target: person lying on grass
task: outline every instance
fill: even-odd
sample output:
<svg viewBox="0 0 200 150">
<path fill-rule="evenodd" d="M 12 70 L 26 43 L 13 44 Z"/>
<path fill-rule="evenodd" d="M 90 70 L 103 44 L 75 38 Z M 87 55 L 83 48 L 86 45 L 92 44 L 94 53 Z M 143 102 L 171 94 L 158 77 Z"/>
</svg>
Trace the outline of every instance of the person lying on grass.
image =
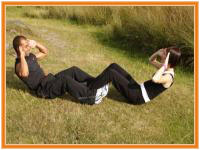
<svg viewBox="0 0 200 150">
<path fill-rule="evenodd" d="M 160 50 L 153 54 L 150 58 L 150 63 L 154 65 L 158 69 L 155 74 L 154 74 L 150 80 L 148 80 L 141 84 L 139 84 L 133 79 L 129 73 L 128 73 L 121 67 L 118 64 L 114 63 L 110 65 L 99 75 L 95 78 L 94 78 L 89 82 L 88 87 L 91 89 L 97 89 L 104 85 L 105 85 L 111 82 L 114 86 L 130 103 L 135 104 L 142 104 L 148 102 L 170 87 L 172 86 L 174 78 L 174 68 L 178 63 L 180 59 L 181 53 L 179 48 L 171 47 L 167 48 L 161 49 Z M 159 56 L 160 58 L 160 62 L 156 60 Z"/>
<path fill-rule="evenodd" d="M 29 40 L 25 37 L 20 35 L 21 36 L 16 36 L 13 40 L 13 47 L 17 55 L 15 63 L 15 72 L 18 77 L 27 85 L 30 90 L 35 91 L 36 95 L 41 98 L 45 98 L 52 99 L 62 95 L 67 92 L 72 96 L 77 99 L 84 103 L 92 104 L 96 104 L 100 103 L 103 98 L 107 95 L 108 91 L 108 85 L 106 84 L 101 87 L 97 89 L 89 89 L 87 86 L 87 82 L 94 78 L 77 67 L 73 66 L 54 75 L 51 73 L 45 74 L 43 70 L 38 63 L 37 59 L 41 59 L 47 56 L 48 52 L 47 48 L 41 44 L 33 40 Z M 31 48 L 38 48 L 38 53 L 34 54 L 30 52 Z"/>
<path fill-rule="evenodd" d="M 60 72 L 55 75 L 51 74 L 45 75 L 43 71 L 38 64 L 37 59 L 44 58 L 47 54 L 47 49 L 42 45 L 32 40 L 28 40 L 23 36 L 16 36 L 13 41 L 13 46 L 17 54 L 15 65 L 15 72 L 17 75 L 30 89 L 35 91 L 37 96 L 39 97 L 52 99 L 62 95 L 67 92 L 74 97 L 84 103 L 93 104 L 99 104 L 102 100 L 108 93 L 108 85 L 111 81 L 114 86 L 130 103 L 135 104 L 142 104 L 149 101 L 154 98 L 167 89 L 173 84 L 174 74 L 174 68 L 178 63 L 180 59 L 181 54 L 180 49 L 171 47 L 169 48 L 162 49 L 155 53 L 150 57 L 150 63 L 154 65 L 158 70 L 151 79 L 141 84 L 139 84 L 133 79 L 129 73 L 128 73 L 116 63 L 109 65 L 100 75 L 95 78 L 88 74 L 83 71 L 77 67 L 72 67 Z M 37 54 L 29 53 L 31 48 L 35 47 L 40 51 Z M 159 56 L 161 58 L 160 62 L 156 60 Z"/>
</svg>

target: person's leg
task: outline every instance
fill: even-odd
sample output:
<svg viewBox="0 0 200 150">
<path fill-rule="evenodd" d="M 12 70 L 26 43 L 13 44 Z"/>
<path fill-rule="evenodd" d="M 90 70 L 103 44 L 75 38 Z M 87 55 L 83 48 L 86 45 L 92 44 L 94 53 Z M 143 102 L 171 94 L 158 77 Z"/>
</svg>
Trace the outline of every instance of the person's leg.
<svg viewBox="0 0 200 150">
<path fill-rule="evenodd" d="M 94 104 L 95 94 L 96 94 L 96 90 L 89 89 L 83 84 L 76 81 L 70 77 L 68 76 L 60 76 L 56 78 L 55 79 L 48 82 L 44 84 L 43 83 L 42 91 L 46 97 L 46 98 L 50 98 L 52 99 L 61 96 L 67 92 L 72 96 L 77 99 L 81 101 L 80 102 L 91 104 Z"/>
<path fill-rule="evenodd" d="M 55 75 L 56 78 L 65 78 L 63 77 L 68 76 L 75 80 L 79 82 L 85 82 L 89 81 L 94 78 L 95 77 L 93 77 L 79 68 L 75 66 L 72 67 L 67 69 L 60 72 L 56 74 Z"/>
<path fill-rule="evenodd" d="M 124 96 L 127 98 L 128 98 L 128 87 L 130 82 L 123 76 L 116 71 L 116 70 L 111 69 L 107 69 L 105 70 L 98 76 L 89 83 L 88 87 L 91 89 L 97 89 L 109 83 L 109 82 L 113 82 L 112 83 L 117 90 Z"/>
<path fill-rule="evenodd" d="M 113 63 L 109 65 L 108 68 L 108 69 L 112 69 L 116 71 L 128 80 L 133 83 L 137 83 L 136 84 L 138 83 L 133 79 L 131 75 L 119 65 L 115 63 Z"/>
<path fill-rule="evenodd" d="M 109 65 L 108 68 L 111 69 L 115 70 L 116 71 L 126 78 L 127 79 L 131 78 L 130 77 L 130 74 L 126 71 L 119 65 L 115 63 L 113 63 Z"/>
</svg>

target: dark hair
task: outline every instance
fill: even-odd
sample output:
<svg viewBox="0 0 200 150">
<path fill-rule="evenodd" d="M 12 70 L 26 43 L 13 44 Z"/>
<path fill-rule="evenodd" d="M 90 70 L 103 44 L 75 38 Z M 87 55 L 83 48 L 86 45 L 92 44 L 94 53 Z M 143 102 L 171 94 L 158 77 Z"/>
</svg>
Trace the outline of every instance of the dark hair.
<svg viewBox="0 0 200 150">
<path fill-rule="evenodd" d="M 168 47 L 166 51 L 168 52 L 166 53 L 170 52 L 169 60 L 168 64 L 170 64 L 170 67 L 173 68 L 179 63 L 181 55 L 181 52 L 179 48 L 175 47 L 169 47 L 169 49 Z"/>
<path fill-rule="evenodd" d="M 16 36 L 13 40 L 13 49 L 14 47 L 16 54 L 17 52 L 18 57 L 20 54 L 19 47 L 21 43 L 20 44 L 21 40 L 26 40 L 26 37 L 22 36 L 23 35 L 20 35 Z"/>
</svg>

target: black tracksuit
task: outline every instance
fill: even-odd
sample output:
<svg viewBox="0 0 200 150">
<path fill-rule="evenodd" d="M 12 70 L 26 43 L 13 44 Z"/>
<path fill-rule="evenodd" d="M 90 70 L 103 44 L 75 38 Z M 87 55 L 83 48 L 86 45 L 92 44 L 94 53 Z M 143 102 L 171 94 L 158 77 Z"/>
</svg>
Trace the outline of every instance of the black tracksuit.
<svg viewBox="0 0 200 150">
<path fill-rule="evenodd" d="M 55 75 L 51 74 L 51 73 L 45 76 L 42 70 L 37 62 L 35 55 L 31 53 L 30 55 L 25 57 L 28 65 L 29 71 L 29 77 L 21 77 L 16 73 L 21 80 L 32 90 L 36 91 L 37 96 L 45 98 L 54 98 L 62 95 L 67 92 L 74 97 L 84 103 L 93 104 L 95 103 L 96 90 L 107 84 L 111 82 L 118 91 L 130 102 L 134 104 L 141 104 L 145 103 L 140 86 L 125 70 L 118 65 L 119 64 L 114 63 L 107 67 L 100 75 L 95 78 L 88 74 L 83 71 L 77 67 L 72 67 L 60 72 Z M 155 83 L 151 80 L 146 80 L 144 84 L 146 91 L 150 99 L 152 99 L 167 89 L 161 84 Z M 17 57 L 15 67 L 20 61 Z"/>
<path fill-rule="evenodd" d="M 94 104 L 95 101 L 96 91 L 95 89 L 89 89 L 87 86 L 87 82 L 91 80 L 93 77 L 76 67 L 72 67 L 63 71 L 60 72 L 55 75 L 51 74 L 51 73 L 46 76 L 45 77 L 44 73 L 40 67 L 34 54 L 31 53 L 30 55 L 25 57 L 26 60 L 28 65 L 29 71 L 29 76 L 27 77 L 20 77 L 16 71 L 15 71 L 17 75 L 29 88 L 30 89 L 35 91 L 38 97 L 48 98 L 52 99 L 62 95 L 66 92 L 67 92 L 74 97 L 84 103 L 93 104 Z M 17 63 L 21 62 L 18 58 L 16 59 L 15 68 L 16 68 Z"/>
<path fill-rule="evenodd" d="M 140 85 L 133 79 L 129 73 L 128 73 L 116 63 L 113 63 L 107 67 L 100 75 L 95 78 L 92 79 L 89 83 L 89 88 L 93 89 L 97 89 L 102 86 L 110 82 L 112 82 L 112 83 L 117 90 L 127 99 L 132 103 L 135 104 L 140 104 L 144 103 L 144 98 L 143 100 L 142 93 L 140 87 Z"/>
<path fill-rule="evenodd" d="M 141 88 L 139 84 L 133 79 L 129 73 L 128 73 L 116 63 L 113 63 L 107 67 L 100 75 L 90 81 L 88 85 L 90 89 L 97 89 L 102 86 L 110 82 L 112 82 L 112 83 L 117 90 L 131 103 L 134 104 L 141 104 L 145 103 L 145 101 L 143 97 Z M 156 83 L 151 80 L 151 79 L 144 82 L 144 86 L 146 90 L 148 96 L 150 100 L 151 100 L 160 94 L 167 89 L 160 83 Z M 173 79 L 173 76 L 170 72 L 170 74 L 172 77 Z M 173 83 L 172 81 L 172 83 L 171 86 Z"/>
</svg>

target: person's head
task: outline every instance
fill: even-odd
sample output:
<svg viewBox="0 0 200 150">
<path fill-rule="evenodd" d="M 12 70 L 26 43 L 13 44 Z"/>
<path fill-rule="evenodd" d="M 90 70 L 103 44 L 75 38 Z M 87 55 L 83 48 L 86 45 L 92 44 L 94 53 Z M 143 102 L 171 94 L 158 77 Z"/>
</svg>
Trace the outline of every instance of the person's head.
<svg viewBox="0 0 200 150">
<path fill-rule="evenodd" d="M 16 36 L 13 40 L 13 47 L 15 51 L 18 56 L 20 55 L 20 51 L 19 48 L 21 45 L 22 50 L 26 53 L 30 51 L 31 47 L 29 46 L 28 41 L 26 37 L 21 35 Z"/>
<path fill-rule="evenodd" d="M 177 64 L 178 66 L 179 60 L 180 62 L 181 53 L 180 49 L 176 47 L 170 47 L 166 49 L 166 52 L 169 53 L 170 52 L 169 60 L 168 63 L 170 66 L 170 68 L 174 68 Z"/>
</svg>

